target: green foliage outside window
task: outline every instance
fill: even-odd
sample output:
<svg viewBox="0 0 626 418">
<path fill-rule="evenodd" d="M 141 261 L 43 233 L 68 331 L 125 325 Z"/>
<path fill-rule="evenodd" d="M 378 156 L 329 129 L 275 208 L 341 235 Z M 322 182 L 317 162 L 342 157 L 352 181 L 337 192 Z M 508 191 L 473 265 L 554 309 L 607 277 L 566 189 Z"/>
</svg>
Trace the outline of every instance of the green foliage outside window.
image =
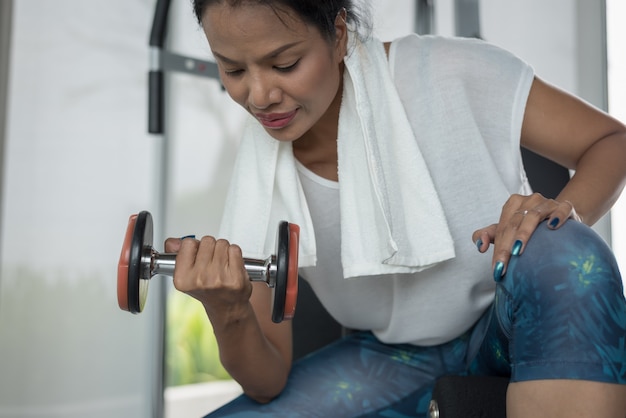
<svg viewBox="0 0 626 418">
<path fill-rule="evenodd" d="M 227 380 L 232 379 L 221 365 L 217 344 L 212 327 L 201 304 L 194 299 L 173 289 L 169 294 L 167 306 L 166 351 L 166 386 L 175 386 L 219 380 Z"/>
</svg>

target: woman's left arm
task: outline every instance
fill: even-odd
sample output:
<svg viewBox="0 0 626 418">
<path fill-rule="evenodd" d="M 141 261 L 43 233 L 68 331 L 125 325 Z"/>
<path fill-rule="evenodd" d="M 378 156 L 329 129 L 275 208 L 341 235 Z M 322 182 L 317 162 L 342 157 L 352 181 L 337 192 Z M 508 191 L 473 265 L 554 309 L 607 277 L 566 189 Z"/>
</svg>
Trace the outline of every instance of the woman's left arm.
<svg viewBox="0 0 626 418">
<path fill-rule="evenodd" d="M 519 254 L 539 223 L 547 219 L 549 227 L 556 229 L 571 217 L 591 226 L 610 209 L 619 196 L 626 182 L 626 126 L 604 112 L 569 94 L 535 78 L 532 85 L 526 107 L 521 134 L 521 146 L 575 171 L 573 176 L 555 200 L 547 199 L 539 194 L 529 196 L 513 195 L 504 206 L 498 223 L 474 232 L 473 237 L 481 252 L 486 252 L 490 243 L 494 243 L 494 277 L 503 274 L 511 255 Z"/>
<path fill-rule="evenodd" d="M 521 145 L 576 172 L 556 199 L 557 203 L 569 201 L 584 223 L 591 226 L 610 209 L 619 196 L 626 182 L 626 127 L 614 118 L 581 100 L 535 78 L 532 86 L 526 108 L 521 137 Z M 562 216 L 563 222 L 567 218 L 568 208 L 558 208 L 553 216 Z"/>
</svg>

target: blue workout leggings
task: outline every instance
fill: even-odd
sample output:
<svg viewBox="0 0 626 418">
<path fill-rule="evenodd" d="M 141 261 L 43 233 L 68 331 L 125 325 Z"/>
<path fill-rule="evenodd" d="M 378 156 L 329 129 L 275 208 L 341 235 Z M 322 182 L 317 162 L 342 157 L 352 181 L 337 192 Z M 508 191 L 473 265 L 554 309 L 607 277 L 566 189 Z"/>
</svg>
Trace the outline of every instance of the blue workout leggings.
<svg viewBox="0 0 626 418">
<path fill-rule="evenodd" d="M 470 331 L 458 338 L 440 346 L 428 347 L 383 344 L 368 332 L 352 334 L 294 363 L 288 383 L 283 393 L 269 404 L 261 405 L 243 395 L 207 417 L 223 417 L 426 417 L 434 381 L 442 375 L 488 375 L 509 376 L 512 382 L 541 379 L 577 379 L 626 384 L 626 307 L 621 278 L 611 251 L 593 230 L 580 223 L 570 220 L 558 230 L 550 230 L 543 224 L 539 226 L 521 256 L 511 258 L 505 278 L 497 285 L 495 301 L 492 306 Z"/>
</svg>

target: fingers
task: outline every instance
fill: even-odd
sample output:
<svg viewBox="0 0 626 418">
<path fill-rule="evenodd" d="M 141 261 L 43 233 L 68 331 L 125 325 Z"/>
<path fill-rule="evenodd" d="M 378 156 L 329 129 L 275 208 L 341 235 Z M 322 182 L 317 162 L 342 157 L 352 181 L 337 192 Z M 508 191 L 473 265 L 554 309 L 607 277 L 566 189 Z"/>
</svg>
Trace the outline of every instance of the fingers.
<svg viewBox="0 0 626 418">
<path fill-rule="evenodd" d="M 165 240 L 164 248 L 166 253 L 176 253 L 180 250 L 181 242 L 182 244 L 182 239 L 178 238 L 169 238 Z"/>
<path fill-rule="evenodd" d="M 185 239 L 179 242 L 179 249 L 176 259 L 176 265 L 174 273 L 174 287 L 197 298 L 212 297 L 208 292 L 216 293 L 233 291 L 237 292 L 248 287 L 249 283 L 240 247 L 232 245 L 226 240 L 205 236 L 201 240 L 191 239 Z M 173 243 L 169 245 L 174 247 Z"/>
<path fill-rule="evenodd" d="M 560 202 L 554 201 L 557 205 L 555 209 L 552 212 L 548 220 L 548 226 L 552 229 L 557 229 L 566 222 L 570 218 L 575 220 L 581 222 L 582 220 L 578 214 L 577 214 L 573 204 L 569 200 L 564 200 Z"/>
<path fill-rule="evenodd" d="M 487 251 L 490 245 L 494 240 L 497 228 L 497 224 L 492 224 L 492 225 L 476 231 L 472 234 L 472 239 L 477 248 L 479 252 L 483 253 Z"/>
<path fill-rule="evenodd" d="M 529 239 L 539 223 L 546 219 L 546 214 L 549 214 L 549 201 L 538 193 L 530 196 L 512 195 L 504 205 L 498 225 L 494 241 L 494 251 L 492 263 L 493 273 L 493 278 L 498 283 L 506 273 L 506 268 L 511 257 L 521 255 L 525 244 Z"/>
<path fill-rule="evenodd" d="M 500 281 L 506 272 L 507 266 L 511 258 L 523 254 L 524 248 L 539 224 L 547 220 L 548 228 L 557 229 L 570 218 L 579 219 L 572 204 L 568 201 L 558 201 L 546 198 L 538 193 L 528 196 L 512 195 L 504 205 L 498 224 L 476 231 L 473 236 L 479 251 L 484 253 L 490 246 L 484 242 L 487 238 L 494 246 L 492 264 L 494 280 Z"/>
<path fill-rule="evenodd" d="M 192 265 L 189 266 L 190 268 L 197 264 L 199 269 L 210 269 L 216 273 L 222 270 L 224 265 L 228 262 L 228 257 L 226 251 L 229 245 L 228 241 L 222 240 L 216 240 L 214 237 L 206 236 L 199 241 L 195 259 Z"/>
<path fill-rule="evenodd" d="M 237 245 L 231 244 L 228 248 L 228 268 L 231 273 L 234 274 L 240 273 L 245 270 L 245 266 L 244 262 L 241 248 Z"/>
</svg>

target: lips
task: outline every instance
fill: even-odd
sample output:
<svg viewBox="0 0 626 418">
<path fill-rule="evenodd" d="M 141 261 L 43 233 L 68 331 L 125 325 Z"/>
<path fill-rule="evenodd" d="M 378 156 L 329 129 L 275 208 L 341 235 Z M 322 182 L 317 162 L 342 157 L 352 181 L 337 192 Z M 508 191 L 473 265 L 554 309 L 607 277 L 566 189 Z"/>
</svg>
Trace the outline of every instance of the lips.
<svg viewBox="0 0 626 418">
<path fill-rule="evenodd" d="M 290 112 L 284 113 L 278 113 L 262 114 L 258 113 L 254 115 L 264 127 L 271 129 L 279 129 L 283 128 L 289 124 L 294 118 L 298 110 L 295 110 Z"/>
</svg>

